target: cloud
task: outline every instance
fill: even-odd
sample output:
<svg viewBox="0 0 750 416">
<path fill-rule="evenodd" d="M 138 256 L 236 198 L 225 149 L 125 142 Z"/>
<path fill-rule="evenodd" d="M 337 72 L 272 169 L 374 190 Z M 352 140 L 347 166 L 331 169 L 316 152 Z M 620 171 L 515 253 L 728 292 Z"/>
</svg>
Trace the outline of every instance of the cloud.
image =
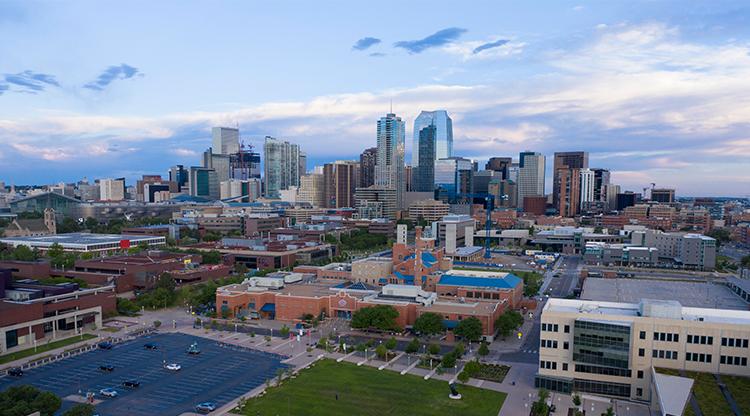
<svg viewBox="0 0 750 416">
<path fill-rule="evenodd" d="M 9 87 L 7 84 L 4 84 L 0 83 L 0 95 L 1 95 L 10 88 Z"/>
<path fill-rule="evenodd" d="M 185 148 L 173 148 L 170 152 L 178 156 L 184 157 L 188 157 L 197 156 L 198 152 L 197 151 Z"/>
<path fill-rule="evenodd" d="M 25 143 L 12 143 L 11 146 L 17 151 L 25 156 L 37 159 L 38 158 L 49 161 L 60 161 L 72 158 L 73 154 L 68 149 L 59 147 L 36 146 Z"/>
<path fill-rule="evenodd" d="M 422 39 L 406 41 L 401 41 L 394 43 L 394 47 L 406 49 L 411 54 L 418 54 L 430 48 L 442 46 L 450 43 L 458 39 L 463 33 L 467 32 L 467 30 L 462 28 L 451 27 L 439 31 Z"/>
<path fill-rule="evenodd" d="M 10 85 L 5 85 L 5 88 L 0 84 L 0 94 L 4 90 L 8 90 L 9 86 L 13 86 L 16 91 L 35 94 L 38 92 L 44 91 L 46 87 L 51 86 L 59 87 L 59 84 L 53 75 L 38 73 L 28 70 L 15 74 L 4 74 L 4 81 Z"/>
<path fill-rule="evenodd" d="M 494 48 L 502 46 L 506 44 L 511 41 L 505 39 L 501 39 L 496 41 L 483 44 L 475 48 L 472 52 L 473 54 L 477 54 L 485 50 Z"/>
<path fill-rule="evenodd" d="M 375 52 L 369 54 L 370 57 L 385 57 L 386 55 L 385 53 Z"/>
<path fill-rule="evenodd" d="M 381 42 L 381 40 L 377 38 L 371 37 L 365 37 L 358 40 L 351 48 L 355 50 L 361 51 L 365 50 Z"/>
<path fill-rule="evenodd" d="M 84 85 L 84 88 L 99 91 L 103 90 L 115 80 L 123 80 L 132 78 L 138 75 L 142 75 L 142 73 L 136 68 L 123 63 L 118 66 L 110 66 L 101 73 L 97 78 L 97 79 Z"/>
</svg>

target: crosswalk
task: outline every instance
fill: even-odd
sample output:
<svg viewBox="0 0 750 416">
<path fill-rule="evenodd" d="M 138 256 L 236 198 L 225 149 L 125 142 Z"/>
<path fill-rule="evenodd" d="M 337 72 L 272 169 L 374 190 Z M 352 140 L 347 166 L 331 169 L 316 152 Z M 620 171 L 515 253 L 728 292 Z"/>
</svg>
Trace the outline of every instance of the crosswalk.
<svg viewBox="0 0 750 416">
<path fill-rule="evenodd" d="M 521 350 L 521 352 L 530 354 L 534 354 L 538 353 L 538 350 L 524 349 L 525 350 Z"/>
</svg>

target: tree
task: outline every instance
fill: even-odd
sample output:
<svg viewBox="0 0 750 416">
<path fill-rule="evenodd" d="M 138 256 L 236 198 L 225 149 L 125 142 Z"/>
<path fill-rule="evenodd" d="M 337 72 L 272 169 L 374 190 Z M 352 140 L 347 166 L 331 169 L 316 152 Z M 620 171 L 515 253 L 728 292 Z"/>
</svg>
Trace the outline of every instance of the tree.
<svg viewBox="0 0 750 416">
<path fill-rule="evenodd" d="M 281 336 L 281 337 L 285 338 L 288 337 L 289 333 L 290 333 L 290 329 L 288 326 L 284 325 L 280 328 L 279 332 Z"/>
<path fill-rule="evenodd" d="M 93 416 L 95 413 L 95 408 L 90 404 L 84 403 L 80 403 L 75 405 L 65 412 L 62 416 Z"/>
<path fill-rule="evenodd" d="M 538 400 L 532 404 L 531 414 L 534 416 L 546 416 L 549 412 L 549 408 L 546 401 L 549 396 L 549 391 L 543 388 L 538 390 Z"/>
<path fill-rule="evenodd" d="M 482 336 L 483 331 L 481 322 L 478 318 L 474 317 L 470 317 L 460 321 L 454 330 L 454 334 L 463 338 L 470 341 L 478 341 Z"/>
<path fill-rule="evenodd" d="M 465 352 L 465 345 L 461 342 L 458 342 L 454 348 L 454 351 L 459 358 L 462 357 Z"/>
<path fill-rule="evenodd" d="M 176 284 L 171 274 L 164 271 L 159 277 L 154 287 L 155 289 L 162 288 L 170 291 L 174 291 L 176 287 Z"/>
<path fill-rule="evenodd" d="M 615 416 L 615 414 L 613 409 L 610 405 L 610 407 L 608 407 L 606 411 L 602 413 L 601 412 L 601 416 Z"/>
<path fill-rule="evenodd" d="M 444 327 L 443 320 L 442 316 L 436 313 L 428 312 L 424 313 L 417 318 L 413 326 L 413 330 L 421 334 L 430 335 L 438 334 L 443 332 L 445 328 Z"/>
<path fill-rule="evenodd" d="M 408 353 L 414 353 L 418 352 L 420 346 L 420 342 L 417 338 L 413 338 L 407 345 L 405 351 Z"/>
<path fill-rule="evenodd" d="M 137 313 L 139 309 L 137 305 L 128 299 L 117 297 L 117 311 L 120 315 L 131 316 Z"/>
<path fill-rule="evenodd" d="M 513 311 L 506 312 L 497 319 L 495 325 L 499 332 L 501 336 L 506 337 L 508 336 L 517 328 L 523 323 L 523 316 L 519 312 Z"/>
<path fill-rule="evenodd" d="M 397 346 L 397 340 L 394 338 L 396 337 L 392 337 L 386 341 L 385 346 L 388 350 L 394 350 Z"/>
<path fill-rule="evenodd" d="M 236 263 L 234 268 L 237 275 L 244 276 L 248 271 L 248 267 L 244 264 L 246 263 Z"/>
<path fill-rule="evenodd" d="M 742 257 L 740 264 L 741 262 L 742 267 L 749 268 L 750 268 L 750 255 L 749 255 Z"/>
<path fill-rule="evenodd" d="M 3 416 L 26 416 L 36 411 L 40 412 L 42 416 L 53 416 L 61 406 L 62 400 L 54 394 L 49 392 L 44 392 L 30 385 L 23 385 L 19 386 L 13 386 L 0 393 L 0 413 Z"/>
<path fill-rule="evenodd" d="M 439 345 L 433 343 L 428 346 L 428 352 L 432 355 L 436 355 L 440 353 L 440 349 Z"/>
<path fill-rule="evenodd" d="M 453 368 L 456 364 L 457 360 L 457 356 L 454 350 L 450 352 L 446 353 L 443 357 L 441 362 L 441 366 L 446 369 Z"/>
<path fill-rule="evenodd" d="M 219 251 L 213 250 L 208 252 L 204 252 L 201 254 L 202 258 L 202 263 L 207 264 L 217 264 L 221 263 L 222 257 L 221 253 Z"/>
<path fill-rule="evenodd" d="M 23 261 L 36 261 L 39 257 L 38 251 L 36 249 L 34 250 L 25 245 L 19 245 L 13 250 L 12 257 L 14 260 Z"/>
<path fill-rule="evenodd" d="M 581 396 L 576 393 L 574 393 L 572 399 L 573 404 L 577 407 L 581 406 L 582 401 L 581 400 Z"/>
<path fill-rule="evenodd" d="M 383 344 L 379 344 L 375 351 L 377 356 L 381 359 L 385 359 L 388 351 L 387 347 Z"/>
<path fill-rule="evenodd" d="M 483 357 L 488 355 L 489 354 L 489 350 L 488 345 L 487 343 L 483 341 L 480 346 L 478 350 L 478 354 Z"/>
<path fill-rule="evenodd" d="M 396 323 L 396 319 L 399 315 L 398 311 L 393 307 L 389 305 L 379 305 L 371 307 L 365 307 L 358 310 L 353 314 L 350 327 L 358 329 L 376 329 L 386 331 L 392 331 L 400 329 Z"/>
<path fill-rule="evenodd" d="M 61 258 L 65 253 L 63 247 L 58 243 L 53 243 L 49 248 L 47 252 L 47 255 L 51 258 Z"/>
</svg>

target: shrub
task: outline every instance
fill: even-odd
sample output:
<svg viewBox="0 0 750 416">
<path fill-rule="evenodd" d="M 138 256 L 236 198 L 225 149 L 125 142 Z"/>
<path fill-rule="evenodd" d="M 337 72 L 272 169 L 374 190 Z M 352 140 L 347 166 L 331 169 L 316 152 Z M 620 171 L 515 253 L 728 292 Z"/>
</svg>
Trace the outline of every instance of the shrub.
<svg viewBox="0 0 750 416">
<path fill-rule="evenodd" d="M 420 341 L 416 338 L 412 339 L 407 345 L 405 351 L 408 353 L 414 353 L 418 352 L 420 345 Z"/>
<path fill-rule="evenodd" d="M 483 341 L 480 346 L 478 352 L 479 355 L 482 356 L 486 356 L 489 354 L 489 350 L 488 345 L 487 343 Z"/>
<path fill-rule="evenodd" d="M 432 355 L 436 355 L 440 353 L 440 349 L 439 345 L 433 343 L 428 346 L 428 352 Z"/>
<path fill-rule="evenodd" d="M 384 344 L 379 344 L 375 351 L 378 358 L 381 359 L 385 359 L 387 354 L 388 350 Z"/>
<path fill-rule="evenodd" d="M 385 346 L 388 350 L 392 350 L 396 348 L 397 346 L 397 340 L 394 338 L 396 337 L 392 337 L 386 341 Z"/>
<path fill-rule="evenodd" d="M 280 335 L 283 337 L 288 337 L 288 336 L 290 332 L 290 328 L 285 325 L 283 325 L 279 331 Z"/>
</svg>

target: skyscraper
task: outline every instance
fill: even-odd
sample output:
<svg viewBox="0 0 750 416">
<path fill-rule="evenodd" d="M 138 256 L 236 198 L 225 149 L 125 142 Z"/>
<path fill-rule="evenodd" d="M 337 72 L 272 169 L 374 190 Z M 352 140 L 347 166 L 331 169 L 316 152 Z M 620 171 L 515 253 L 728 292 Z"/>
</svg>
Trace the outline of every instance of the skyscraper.
<svg viewBox="0 0 750 416">
<path fill-rule="evenodd" d="M 212 127 L 212 150 L 213 154 L 228 155 L 240 152 L 239 151 L 239 129 L 235 128 L 221 127 Z"/>
<path fill-rule="evenodd" d="M 356 161 L 334 161 L 336 162 L 324 164 L 324 172 L 325 206 L 329 208 L 334 208 L 355 207 L 355 191 L 357 187 L 358 179 L 358 167 Z"/>
<path fill-rule="evenodd" d="M 420 192 L 430 192 L 434 190 L 435 153 L 435 149 L 437 129 L 435 125 L 428 125 L 418 132 L 419 138 L 417 145 L 418 149 L 418 163 L 414 168 L 413 177 L 413 182 L 415 187 L 415 191 Z"/>
<path fill-rule="evenodd" d="M 302 177 L 301 176 L 306 174 L 307 172 L 307 156 L 305 152 L 300 151 L 299 154 L 299 163 L 298 176 Z"/>
<path fill-rule="evenodd" d="M 541 153 L 526 151 L 520 153 L 519 160 L 519 169 L 517 185 L 518 193 L 518 206 L 523 208 L 524 198 L 529 197 L 543 196 L 545 193 L 545 168 L 546 158 Z"/>
<path fill-rule="evenodd" d="M 594 172 L 594 187 L 593 194 L 594 192 L 593 200 L 600 202 L 607 202 L 607 192 L 606 188 L 610 183 L 610 171 L 606 169 L 598 168 L 594 168 L 590 169 Z"/>
<path fill-rule="evenodd" d="M 580 199 L 579 206 L 582 211 L 588 204 L 597 200 L 595 197 L 595 171 L 588 169 L 580 169 Z"/>
<path fill-rule="evenodd" d="M 210 168 L 193 166 L 195 167 L 190 167 L 189 176 L 190 195 L 193 196 L 214 199 L 220 199 L 220 187 L 215 170 Z"/>
<path fill-rule="evenodd" d="M 298 200 L 301 202 L 305 202 L 310 204 L 316 208 L 321 208 L 326 207 L 325 192 L 325 182 L 323 174 L 313 173 L 301 176 L 300 181 L 299 196 Z"/>
<path fill-rule="evenodd" d="M 509 169 L 512 163 L 512 158 L 506 157 L 491 157 L 485 166 L 485 170 L 490 170 L 502 173 L 501 179 L 509 179 Z"/>
<path fill-rule="evenodd" d="M 359 187 L 369 187 L 375 183 L 375 168 L 377 157 L 377 148 L 368 148 L 361 153 L 360 158 L 360 180 Z"/>
<path fill-rule="evenodd" d="M 553 175 L 553 205 L 559 209 L 562 216 L 562 210 L 560 210 L 560 203 L 562 189 L 561 188 L 562 181 L 561 177 L 563 171 L 575 169 L 588 169 L 588 152 L 576 151 L 574 152 L 557 152 L 554 154 Z M 568 172 L 564 174 L 568 177 L 565 184 L 574 184 L 577 190 L 579 185 L 580 179 L 579 172 Z M 572 210 L 577 213 L 578 207 L 577 202 Z M 576 195 L 575 199 L 579 199 Z"/>
<path fill-rule="evenodd" d="M 123 178 L 111 179 L 100 179 L 99 183 L 100 185 L 100 199 L 103 201 L 121 201 L 125 199 L 125 179 Z"/>
<path fill-rule="evenodd" d="M 557 207 L 560 216 L 567 217 L 573 217 L 579 213 L 580 209 L 581 187 L 581 169 L 575 168 L 570 168 L 566 169 L 558 169 L 556 172 L 556 180 L 555 184 L 558 190 L 558 203 Z"/>
<path fill-rule="evenodd" d="M 377 153 L 375 173 L 375 184 L 379 186 L 396 190 L 396 205 L 397 209 L 402 209 L 402 199 L 405 188 L 404 166 L 405 138 L 405 125 L 401 118 L 392 113 L 388 113 L 385 117 L 381 117 L 378 121 L 377 126 Z"/>
<path fill-rule="evenodd" d="M 175 182 L 177 186 L 177 191 L 178 193 L 182 192 L 184 187 L 186 187 L 188 180 L 188 172 L 183 165 L 177 165 L 170 168 L 169 175 L 169 180 Z"/>
<path fill-rule="evenodd" d="M 300 162 L 299 160 L 300 150 L 298 145 L 276 139 L 267 135 L 264 144 L 264 173 L 265 195 L 271 198 L 279 198 L 279 190 L 285 190 L 292 186 L 299 186 L 300 168 Z"/>
<path fill-rule="evenodd" d="M 453 202 L 463 194 L 471 193 L 473 177 L 473 164 L 471 160 L 459 157 L 451 157 L 437 160 L 435 164 L 435 187 L 438 191 L 438 198 L 444 201 Z"/>
<path fill-rule="evenodd" d="M 414 124 L 413 137 L 412 166 L 419 166 L 419 132 L 424 128 L 431 125 L 435 126 L 436 130 L 435 135 L 435 160 L 443 158 L 448 158 L 452 156 L 453 142 L 452 120 L 444 109 L 434 111 L 422 111 L 415 120 Z"/>
</svg>

